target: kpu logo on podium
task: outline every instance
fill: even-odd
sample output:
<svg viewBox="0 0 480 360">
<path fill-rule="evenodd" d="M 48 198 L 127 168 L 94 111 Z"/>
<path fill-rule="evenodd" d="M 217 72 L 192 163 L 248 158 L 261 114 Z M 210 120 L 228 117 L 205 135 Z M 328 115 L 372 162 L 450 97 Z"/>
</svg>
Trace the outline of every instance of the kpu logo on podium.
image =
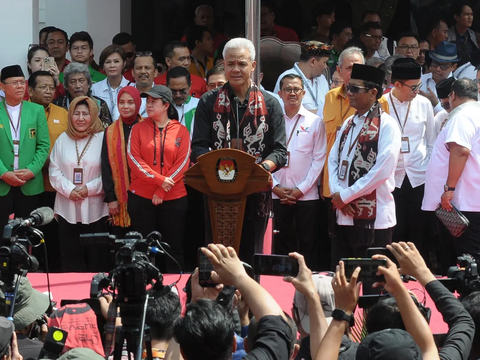
<svg viewBox="0 0 480 360">
<path fill-rule="evenodd" d="M 219 158 L 217 162 L 216 169 L 217 180 L 220 182 L 234 182 L 236 178 L 238 170 L 236 160 L 233 158 Z"/>
</svg>

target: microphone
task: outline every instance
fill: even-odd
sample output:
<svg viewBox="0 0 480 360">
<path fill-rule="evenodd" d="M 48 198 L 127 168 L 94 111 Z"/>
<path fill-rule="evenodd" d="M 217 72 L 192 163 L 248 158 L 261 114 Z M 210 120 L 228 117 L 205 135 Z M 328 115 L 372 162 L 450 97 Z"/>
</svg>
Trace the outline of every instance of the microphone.
<svg viewBox="0 0 480 360">
<path fill-rule="evenodd" d="M 21 221 L 20 227 L 40 226 L 45 225 L 49 223 L 53 220 L 54 216 L 54 213 L 52 209 L 48 207 L 41 207 L 31 212 L 30 217 L 27 218 Z"/>
</svg>

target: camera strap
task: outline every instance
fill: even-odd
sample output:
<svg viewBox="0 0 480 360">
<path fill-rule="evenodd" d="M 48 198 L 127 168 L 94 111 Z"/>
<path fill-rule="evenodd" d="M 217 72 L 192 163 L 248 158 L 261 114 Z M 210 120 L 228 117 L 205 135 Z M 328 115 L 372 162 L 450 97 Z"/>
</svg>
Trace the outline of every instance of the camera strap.
<svg viewBox="0 0 480 360">
<path fill-rule="evenodd" d="M 111 354 L 112 348 L 114 343 L 115 325 L 117 314 L 116 302 L 112 301 L 109 306 L 107 313 L 107 321 L 105 325 L 105 337 L 104 352 L 107 357 Z"/>
</svg>

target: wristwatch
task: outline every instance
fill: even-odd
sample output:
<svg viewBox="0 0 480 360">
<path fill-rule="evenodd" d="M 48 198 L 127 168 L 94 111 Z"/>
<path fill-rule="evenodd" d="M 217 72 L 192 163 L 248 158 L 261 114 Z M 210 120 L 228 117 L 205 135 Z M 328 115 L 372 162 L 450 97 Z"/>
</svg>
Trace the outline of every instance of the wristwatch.
<svg viewBox="0 0 480 360">
<path fill-rule="evenodd" d="M 262 163 L 261 165 L 265 170 L 270 172 L 271 168 L 267 163 Z"/>
<path fill-rule="evenodd" d="M 338 321 L 345 321 L 349 323 L 350 327 L 352 327 L 355 325 L 353 313 L 352 315 L 348 315 L 344 310 L 339 309 L 335 309 L 332 313 L 332 318 Z"/>
<path fill-rule="evenodd" d="M 444 190 L 445 192 L 450 191 L 455 191 L 455 187 L 449 187 L 446 183 L 444 186 Z"/>
</svg>

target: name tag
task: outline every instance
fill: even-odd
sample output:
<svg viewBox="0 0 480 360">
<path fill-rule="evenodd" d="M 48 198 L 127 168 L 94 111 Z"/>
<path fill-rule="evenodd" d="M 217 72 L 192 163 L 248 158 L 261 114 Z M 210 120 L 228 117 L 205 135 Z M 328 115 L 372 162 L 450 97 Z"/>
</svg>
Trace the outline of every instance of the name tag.
<svg viewBox="0 0 480 360">
<path fill-rule="evenodd" d="M 401 140 L 401 153 L 408 153 L 410 152 L 409 137 L 402 137 Z"/>
<path fill-rule="evenodd" d="M 60 123 L 60 120 L 56 119 L 54 119 L 53 122 L 57 124 Z"/>
<path fill-rule="evenodd" d="M 347 160 L 343 160 L 339 171 L 338 176 L 339 180 L 345 180 L 349 165 L 349 163 Z"/>
<path fill-rule="evenodd" d="M 81 185 L 83 182 L 83 168 L 74 168 L 73 171 L 73 183 L 76 185 Z"/>
<path fill-rule="evenodd" d="M 289 168 L 290 157 L 290 153 L 291 152 L 287 151 L 287 159 L 285 165 L 283 166 L 287 168 L 288 166 Z"/>
</svg>

